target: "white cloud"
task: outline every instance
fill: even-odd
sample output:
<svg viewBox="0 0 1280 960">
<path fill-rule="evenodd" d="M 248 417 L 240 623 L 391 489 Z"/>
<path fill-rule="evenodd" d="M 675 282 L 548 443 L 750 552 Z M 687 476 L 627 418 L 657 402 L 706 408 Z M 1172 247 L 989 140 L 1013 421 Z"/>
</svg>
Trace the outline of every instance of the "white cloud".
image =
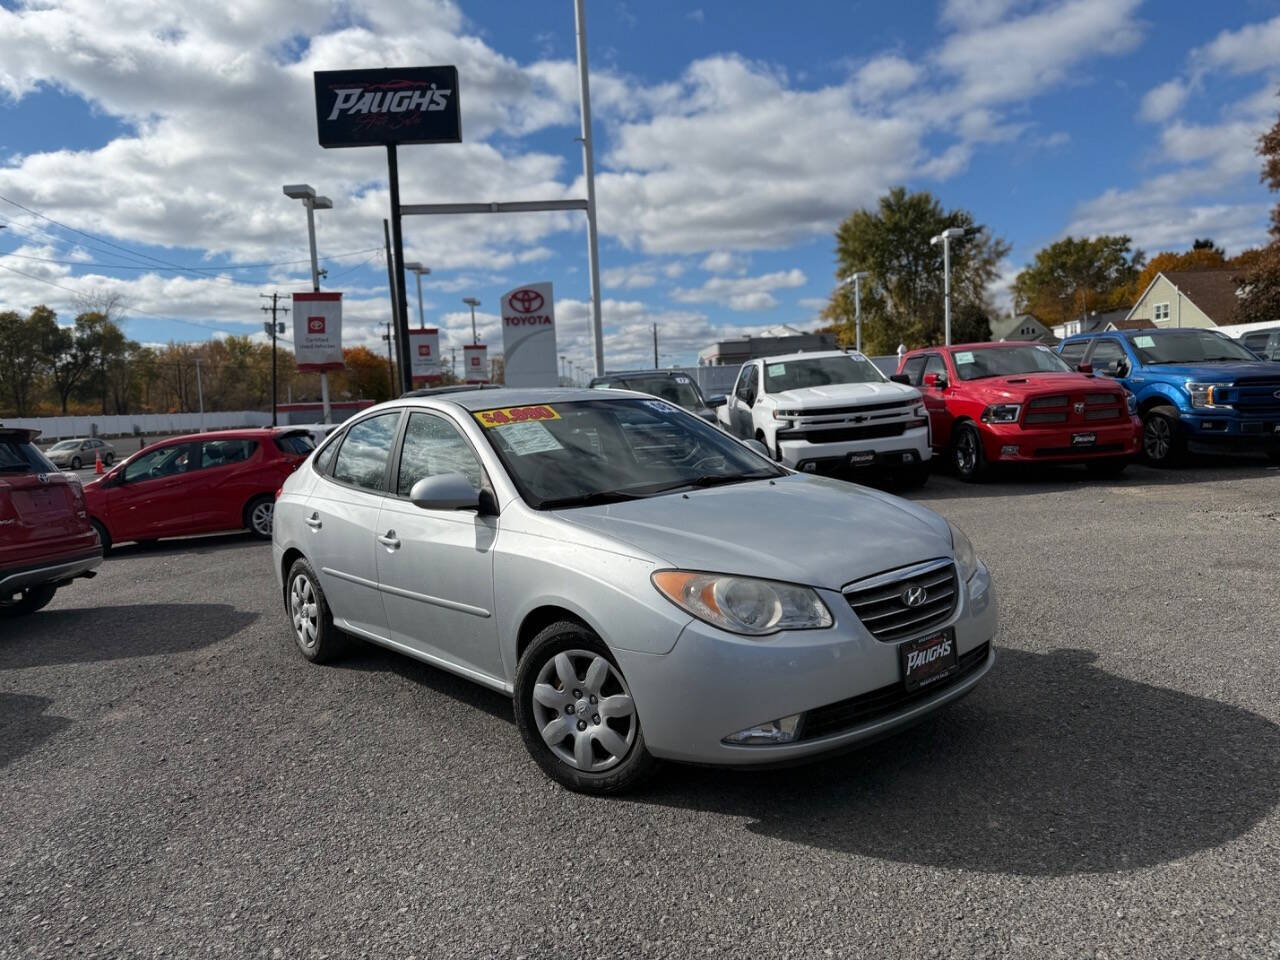
<svg viewBox="0 0 1280 960">
<path fill-rule="evenodd" d="M 897 55 L 885 55 L 876 57 L 865 64 L 856 72 L 854 79 L 854 88 L 861 99 L 870 100 L 903 91 L 911 87 L 921 79 L 923 72 L 918 65 Z"/>
<path fill-rule="evenodd" d="M 745 270 L 747 263 L 746 258 L 725 250 L 717 250 L 707 255 L 700 264 L 702 270 L 715 273 L 738 272 Z"/>
<path fill-rule="evenodd" d="M 658 277 L 651 273 L 643 270 L 630 267 L 619 267 L 604 270 L 601 275 L 602 287 L 606 289 L 638 289 L 652 287 L 658 283 Z"/>
<path fill-rule="evenodd" d="M 965 27 L 975 27 L 990 24 L 1002 19 L 1018 6 L 1025 5 L 1026 0 L 946 0 L 943 6 L 942 22 Z"/>
<path fill-rule="evenodd" d="M 1248 25 L 1234 31 L 1223 31 L 1212 41 L 1197 52 L 1196 60 L 1209 68 L 1222 69 L 1237 73 L 1247 73 L 1275 69 L 1280 62 L 1280 14 L 1269 21 Z"/>
<path fill-rule="evenodd" d="M 1143 98 L 1139 114 L 1140 119 L 1149 122 L 1163 122 L 1179 111 L 1185 102 L 1190 92 L 1187 84 L 1179 78 L 1174 78 L 1151 89 Z"/>
<path fill-rule="evenodd" d="M 685 18 L 689 20 L 700 24 L 705 21 L 705 14 L 702 8 L 696 8 L 685 14 Z"/>
<path fill-rule="evenodd" d="M 736 311 L 749 311 L 767 309 L 775 306 L 779 303 L 770 291 L 799 287 L 807 284 L 807 277 L 799 268 L 761 275 L 737 277 L 712 276 L 701 287 L 675 289 L 671 297 L 678 302 L 691 303 L 721 303 Z"/>
</svg>

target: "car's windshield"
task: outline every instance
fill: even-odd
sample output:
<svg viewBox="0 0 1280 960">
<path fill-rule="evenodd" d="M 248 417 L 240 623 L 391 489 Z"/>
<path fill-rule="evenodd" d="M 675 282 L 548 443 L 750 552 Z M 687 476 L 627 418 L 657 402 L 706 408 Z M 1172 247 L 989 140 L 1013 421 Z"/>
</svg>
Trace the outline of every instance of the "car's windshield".
<svg viewBox="0 0 1280 960">
<path fill-rule="evenodd" d="M 49 448 L 49 452 L 64 450 L 77 449 L 83 441 L 72 439 L 58 442 Z"/>
<path fill-rule="evenodd" d="M 841 384 L 862 383 L 884 383 L 886 379 L 876 366 L 860 354 L 849 355 L 791 359 L 783 361 L 765 361 L 765 393 L 778 393 L 790 390 Z"/>
<path fill-rule="evenodd" d="M 704 405 L 694 383 L 686 376 L 629 376 L 617 378 L 596 386 L 643 392 L 668 401 L 688 410 L 698 410 Z"/>
<path fill-rule="evenodd" d="M 968 350 L 954 350 L 952 354 L 958 377 L 962 380 L 972 380 L 990 377 L 1044 373 L 1071 372 L 1071 367 L 1046 347 L 1039 345 L 996 347 Z"/>
<path fill-rule="evenodd" d="M 1129 338 L 1143 365 L 1219 362 L 1257 361 L 1257 357 L 1250 351 L 1225 336 L 1212 331 L 1193 329 L 1165 330 L 1158 333 L 1138 333 Z"/>
<path fill-rule="evenodd" d="M 473 415 L 527 503 L 536 508 L 548 509 L 634 499 L 698 487 L 783 476 L 786 472 L 718 429 L 661 400 L 601 399 L 479 411 Z"/>
</svg>

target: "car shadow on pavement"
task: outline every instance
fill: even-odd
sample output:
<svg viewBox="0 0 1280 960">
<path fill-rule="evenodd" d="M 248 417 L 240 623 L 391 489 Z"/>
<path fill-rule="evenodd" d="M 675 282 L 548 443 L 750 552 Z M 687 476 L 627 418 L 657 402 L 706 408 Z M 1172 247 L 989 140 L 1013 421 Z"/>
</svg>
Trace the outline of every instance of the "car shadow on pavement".
<svg viewBox="0 0 1280 960">
<path fill-rule="evenodd" d="M 375 644 L 352 638 L 350 653 L 335 664 L 336 667 L 366 671 L 393 673 L 399 677 L 457 701 L 469 708 L 482 710 L 495 717 L 514 723 L 514 714 L 511 700 L 508 696 L 411 657 L 386 649 Z"/>
<path fill-rule="evenodd" d="M 113 546 L 106 560 L 110 562 L 143 558 L 150 558 L 237 549 L 249 549 L 269 547 L 269 543 L 247 532 L 235 532 L 162 540 L 144 543 L 128 542 Z"/>
<path fill-rule="evenodd" d="M 168 604 L 164 603 L 106 607 L 63 608 L 47 610 L 10 622 L 0 641 L 0 671 L 58 664 L 87 663 L 193 651 L 220 642 L 258 620 L 261 613 L 243 611 L 226 604 Z"/>
<path fill-rule="evenodd" d="M 0 770 L 20 758 L 60 731 L 71 723 L 70 719 L 45 713 L 53 701 L 47 697 L 9 693 L 0 693 L 0 730 L 4 731 L 0 738 Z"/>
<path fill-rule="evenodd" d="M 1268 814 L 1280 797 L 1280 727 L 1260 715 L 1217 701 L 1118 677 L 1094 666 L 1090 651 L 1060 650 L 1045 655 L 1003 648 L 993 672 L 973 695 L 919 727 L 861 750 L 807 766 L 729 776 L 718 770 L 674 767 L 636 798 L 646 802 L 747 818 L 750 831 L 780 840 L 886 860 L 941 868 L 1021 875 L 1063 875 L 1133 869 L 1164 863 L 1237 839 Z"/>
</svg>

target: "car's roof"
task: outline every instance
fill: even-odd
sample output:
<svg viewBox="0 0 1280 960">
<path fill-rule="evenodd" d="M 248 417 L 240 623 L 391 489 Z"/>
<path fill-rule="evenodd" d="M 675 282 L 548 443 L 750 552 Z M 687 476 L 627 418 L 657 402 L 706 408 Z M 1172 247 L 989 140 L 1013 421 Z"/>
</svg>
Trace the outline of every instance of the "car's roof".
<svg viewBox="0 0 1280 960">
<path fill-rule="evenodd" d="M 806 359 L 817 359 L 848 356 L 852 351 L 834 350 L 818 351 L 799 352 L 782 355 L 774 355 L 752 358 L 752 361 L 757 361 L 769 363 Z"/>
<path fill-rule="evenodd" d="M 260 439 L 292 433 L 304 433 L 308 432 L 307 428 L 298 426 L 227 429 L 172 436 L 153 443 L 189 442 L 207 440 L 234 439 Z"/>
<path fill-rule="evenodd" d="M 949 346 L 939 345 L 915 348 L 906 352 L 905 356 L 928 352 L 949 351 L 953 353 L 959 351 L 971 351 L 977 349 L 1006 348 L 1011 347 L 1045 346 L 1037 341 L 984 341 L 961 344 L 953 344 Z"/>
<path fill-rule="evenodd" d="M 400 398 L 424 397 L 482 390 L 502 389 L 499 385 L 489 384 L 454 384 L 442 386 L 415 389 L 402 393 Z"/>
<path fill-rule="evenodd" d="M 6 427 L 0 424 L 0 439 L 9 440 L 16 440 L 20 442 L 32 442 L 40 435 L 41 431 L 37 429 L 33 429 L 14 427 Z"/>
<path fill-rule="evenodd" d="M 592 378 L 591 383 L 616 379 L 651 378 L 659 377 L 666 378 L 672 378 L 679 376 L 687 380 L 691 379 L 683 370 L 631 370 L 611 372 L 601 376 Z"/>
<path fill-rule="evenodd" d="M 634 392 L 581 388 L 516 388 L 496 387 L 485 391 L 462 392 L 448 395 L 440 399 L 456 405 L 469 412 L 501 408 L 543 404 L 566 403 L 578 401 L 598 401 L 605 398 L 636 399 Z"/>
<path fill-rule="evenodd" d="M 1176 327 L 1172 328 L 1146 328 L 1130 330 L 1096 331 L 1072 335 L 1064 339 L 1064 343 L 1068 340 L 1080 340 L 1096 338 L 1103 336 L 1120 336 L 1130 339 L 1140 336 L 1150 336 L 1159 337 L 1167 335 L 1194 332 L 1200 332 L 1214 334 L 1228 339 L 1232 339 L 1219 330 L 1201 327 Z"/>
<path fill-rule="evenodd" d="M 65 438 L 56 442 L 59 443 L 82 442 L 97 438 L 89 437 L 74 437 L 72 438 Z"/>
</svg>

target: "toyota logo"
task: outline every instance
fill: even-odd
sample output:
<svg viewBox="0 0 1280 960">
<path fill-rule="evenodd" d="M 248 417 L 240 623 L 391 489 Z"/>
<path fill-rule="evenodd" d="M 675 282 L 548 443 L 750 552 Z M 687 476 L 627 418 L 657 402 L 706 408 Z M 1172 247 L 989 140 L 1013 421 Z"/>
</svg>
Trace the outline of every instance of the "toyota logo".
<svg viewBox="0 0 1280 960">
<path fill-rule="evenodd" d="M 902 592 L 901 597 L 902 602 L 908 607 L 914 608 L 922 605 L 926 602 L 928 595 L 926 588 L 918 585 L 912 585 Z"/>
<path fill-rule="evenodd" d="M 530 289 L 522 289 L 513 292 L 508 299 L 508 303 L 514 311 L 525 314 L 532 313 L 542 308 L 544 304 L 544 298 L 538 291 Z"/>
</svg>

